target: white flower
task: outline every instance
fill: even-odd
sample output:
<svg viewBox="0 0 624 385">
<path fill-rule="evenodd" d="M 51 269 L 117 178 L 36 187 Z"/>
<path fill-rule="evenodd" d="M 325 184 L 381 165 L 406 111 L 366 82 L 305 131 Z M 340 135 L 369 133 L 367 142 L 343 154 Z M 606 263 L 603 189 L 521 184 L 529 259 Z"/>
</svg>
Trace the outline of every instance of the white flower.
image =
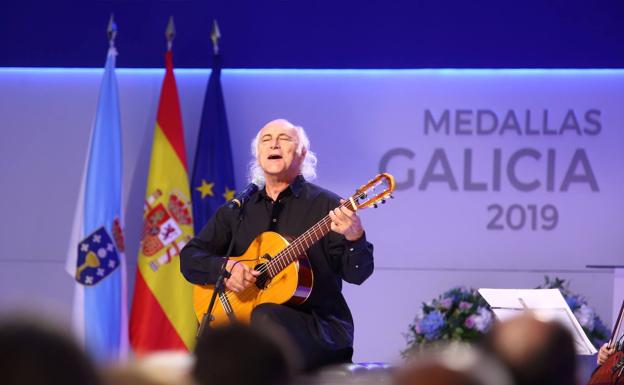
<svg viewBox="0 0 624 385">
<path fill-rule="evenodd" d="M 475 329 L 480 332 L 484 332 L 488 329 L 492 322 L 492 313 L 483 307 L 479 307 L 475 316 L 474 317 Z"/>
<path fill-rule="evenodd" d="M 422 320 L 425 315 L 422 309 L 418 309 L 416 314 L 415 316 L 415 320 L 417 326 L 418 324 L 421 319 Z"/>
<path fill-rule="evenodd" d="M 590 307 L 583 303 L 574 313 L 580 324 L 588 330 L 590 331 L 594 329 L 594 323 L 595 315 L 594 311 Z"/>
</svg>

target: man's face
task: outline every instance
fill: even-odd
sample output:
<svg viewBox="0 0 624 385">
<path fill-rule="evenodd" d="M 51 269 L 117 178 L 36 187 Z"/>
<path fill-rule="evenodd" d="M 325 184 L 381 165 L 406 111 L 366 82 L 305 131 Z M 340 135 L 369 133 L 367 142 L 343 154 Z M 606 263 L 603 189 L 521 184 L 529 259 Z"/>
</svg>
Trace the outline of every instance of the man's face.
<svg viewBox="0 0 624 385">
<path fill-rule="evenodd" d="M 290 181 L 296 177 L 300 171 L 302 161 L 305 155 L 305 150 L 299 155 L 295 154 L 298 144 L 298 136 L 295 128 L 285 122 L 277 121 L 279 122 L 271 122 L 261 129 L 258 142 L 258 159 L 260 166 L 267 176 L 275 176 L 282 180 Z"/>
</svg>

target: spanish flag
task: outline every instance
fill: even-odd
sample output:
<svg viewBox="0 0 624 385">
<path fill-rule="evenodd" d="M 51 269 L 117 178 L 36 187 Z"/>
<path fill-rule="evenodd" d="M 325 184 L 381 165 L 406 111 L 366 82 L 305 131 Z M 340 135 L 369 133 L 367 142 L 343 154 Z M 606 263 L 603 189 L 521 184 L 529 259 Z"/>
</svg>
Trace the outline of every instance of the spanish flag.
<svg viewBox="0 0 624 385">
<path fill-rule="evenodd" d="M 130 322 L 130 342 L 135 353 L 139 355 L 158 350 L 192 350 L 197 323 L 193 310 L 192 297 L 192 285 L 186 281 L 180 272 L 179 252 L 193 235 L 193 226 L 186 155 L 178 94 L 173 69 L 172 51 L 166 53 L 166 70 L 162 88 L 154 134 L 144 207 L 142 236 Z"/>
</svg>

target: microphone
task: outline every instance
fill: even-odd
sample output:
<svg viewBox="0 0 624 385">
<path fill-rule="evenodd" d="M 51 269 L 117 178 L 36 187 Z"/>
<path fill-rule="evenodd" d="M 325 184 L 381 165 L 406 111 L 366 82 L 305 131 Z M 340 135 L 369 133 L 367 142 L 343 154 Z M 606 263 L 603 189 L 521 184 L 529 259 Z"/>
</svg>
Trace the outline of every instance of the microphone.
<svg viewBox="0 0 624 385">
<path fill-rule="evenodd" d="M 251 195 L 258 191 L 259 187 L 255 183 L 251 183 L 248 185 L 229 202 L 228 205 L 229 208 L 234 209 L 242 207 L 247 201 Z"/>
</svg>

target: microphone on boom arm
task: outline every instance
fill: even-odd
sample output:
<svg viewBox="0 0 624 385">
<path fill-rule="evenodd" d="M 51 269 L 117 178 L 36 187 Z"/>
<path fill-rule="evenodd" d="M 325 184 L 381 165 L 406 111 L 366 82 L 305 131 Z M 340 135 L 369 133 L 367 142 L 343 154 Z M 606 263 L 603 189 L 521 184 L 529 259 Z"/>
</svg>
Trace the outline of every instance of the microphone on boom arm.
<svg viewBox="0 0 624 385">
<path fill-rule="evenodd" d="M 260 188 L 255 183 L 251 183 L 248 185 L 229 202 L 228 205 L 229 208 L 234 209 L 240 208 L 246 203 L 250 196 L 254 194 Z"/>
</svg>

